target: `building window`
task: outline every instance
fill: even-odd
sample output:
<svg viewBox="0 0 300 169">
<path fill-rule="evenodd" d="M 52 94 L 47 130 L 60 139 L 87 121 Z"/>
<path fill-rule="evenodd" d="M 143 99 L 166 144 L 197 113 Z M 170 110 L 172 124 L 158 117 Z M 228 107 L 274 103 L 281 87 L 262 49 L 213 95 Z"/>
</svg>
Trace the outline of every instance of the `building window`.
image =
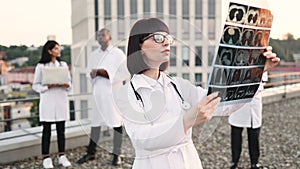
<svg viewBox="0 0 300 169">
<path fill-rule="evenodd" d="M 202 66 L 202 47 L 200 46 L 196 46 L 195 49 L 195 66 Z"/>
<path fill-rule="evenodd" d="M 195 85 L 198 86 L 202 86 L 202 73 L 195 73 Z"/>
<path fill-rule="evenodd" d="M 150 0 L 144 0 L 143 3 L 143 7 L 144 17 L 149 17 L 150 15 L 150 6 L 151 8 L 150 4 Z"/>
<path fill-rule="evenodd" d="M 118 0 L 117 6 L 118 12 L 117 10 L 118 14 L 117 12 L 118 18 L 118 19 L 123 18 L 124 18 L 124 0 Z"/>
<path fill-rule="evenodd" d="M 183 0 L 182 3 L 182 15 L 183 19 L 189 19 L 189 0 Z"/>
<path fill-rule="evenodd" d="M 169 11 L 170 17 L 174 17 L 175 19 L 176 15 L 176 0 L 169 0 Z"/>
<path fill-rule="evenodd" d="M 121 49 L 125 54 L 125 46 L 120 46 L 117 48 Z"/>
<path fill-rule="evenodd" d="M 188 80 L 190 80 L 189 73 L 182 73 L 182 78 Z"/>
<path fill-rule="evenodd" d="M 137 0 L 130 0 L 130 11 L 131 17 L 132 19 L 136 19 L 137 17 L 137 7 L 138 3 L 137 5 Z"/>
<path fill-rule="evenodd" d="M 173 18 L 171 15 L 169 21 L 169 26 L 171 35 L 172 35 L 176 36 L 176 32 L 177 24 L 176 18 Z"/>
<path fill-rule="evenodd" d="M 195 0 L 195 39 L 198 40 L 202 40 L 203 20 L 203 16 L 202 11 L 203 13 L 202 4 L 202 0 Z"/>
<path fill-rule="evenodd" d="M 202 19 L 202 0 L 195 0 L 195 15 L 196 19 Z"/>
<path fill-rule="evenodd" d="M 81 119 L 85 119 L 88 118 L 88 101 L 86 100 L 81 100 L 80 103 L 80 108 L 81 112 L 80 110 L 81 114 Z"/>
<path fill-rule="evenodd" d="M 186 40 L 189 39 L 189 21 L 187 20 L 182 20 L 182 39 Z"/>
<path fill-rule="evenodd" d="M 170 51 L 171 49 L 170 53 L 171 51 L 170 56 L 170 66 L 176 66 L 176 55 L 177 57 L 176 50 L 176 46 L 171 46 Z"/>
<path fill-rule="evenodd" d="M 183 46 L 182 49 L 182 66 L 189 66 L 189 50 L 188 46 Z"/>
<path fill-rule="evenodd" d="M 178 75 L 175 73 L 170 73 L 168 74 L 172 77 L 176 77 Z"/>
<path fill-rule="evenodd" d="M 215 19 L 208 19 L 208 38 L 212 40 L 215 39 Z"/>
<path fill-rule="evenodd" d="M 214 58 L 215 52 L 215 46 L 208 46 L 208 66 L 211 66 Z"/>
<path fill-rule="evenodd" d="M 110 21 L 111 17 L 111 0 L 104 0 L 104 15 L 105 19 L 109 19 Z"/>
<path fill-rule="evenodd" d="M 87 93 L 87 79 L 86 74 L 82 73 L 80 75 L 80 93 Z"/>
<path fill-rule="evenodd" d="M 117 22 L 118 26 L 118 39 L 121 40 L 125 39 L 125 29 L 124 28 L 125 22 L 124 18 L 120 18 L 120 20 L 119 18 Z"/>
<path fill-rule="evenodd" d="M 216 7 L 216 3 L 215 0 L 209 0 L 208 3 L 208 17 L 211 18 L 215 18 L 216 14 L 216 9 L 215 11 Z"/>
<path fill-rule="evenodd" d="M 214 38 L 215 40 L 215 26 L 216 10 L 216 4 L 215 0 L 209 0 L 208 3 L 208 38 L 213 40 Z"/>
<path fill-rule="evenodd" d="M 164 5 L 163 4 L 163 0 L 156 0 L 156 9 L 157 17 L 159 18 L 163 18 L 163 11 Z"/>
</svg>

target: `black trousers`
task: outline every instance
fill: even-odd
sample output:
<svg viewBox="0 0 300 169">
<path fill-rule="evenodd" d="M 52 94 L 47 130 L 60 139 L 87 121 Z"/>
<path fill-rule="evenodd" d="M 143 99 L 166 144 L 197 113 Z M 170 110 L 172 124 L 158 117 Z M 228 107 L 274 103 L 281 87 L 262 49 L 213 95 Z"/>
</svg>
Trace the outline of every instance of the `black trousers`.
<svg viewBox="0 0 300 169">
<path fill-rule="evenodd" d="M 51 124 L 55 123 L 56 125 L 57 138 L 57 142 L 58 146 L 59 154 L 64 154 L 65 150 L 65 121 L 61 121 L 57 122 L 42 122 L 43 127 L 42 136 L 42 155 L 49 155 L 50 144 L 51 134 Z"/>
<path fill-rule="evenodd" d="M 96 152 L 96 147 L 98 142 L 100 138 L 100 136 L 101 126 L 97 127 L 92 127 L 91 130 L 91 134 L 89 144 L 87 149 L 87 153 L 90 154 L 95 154 Z M 113 144 L 113 152 L 115 155 L 119 155 L 121 154 L 122 138 L 123 131 L 122 126 L 120 127 L 114 127 Z"/>
<path fill-rule="evenodd" d="M 256 129 L 251 128 L 247 128 L 248 142 L 248 146 L 250 157 L 251 164 L 257 164 L 260 155 L 259 146 L 259 140 L 260 128 L 254 128 Z M 242 134 L 243 128 L 239 127 L 231 126 L 231 144 L 232 158 L 232 162 L 234 163 L 238 163 L 239 161 L 242 148 Z"/>
</svg>

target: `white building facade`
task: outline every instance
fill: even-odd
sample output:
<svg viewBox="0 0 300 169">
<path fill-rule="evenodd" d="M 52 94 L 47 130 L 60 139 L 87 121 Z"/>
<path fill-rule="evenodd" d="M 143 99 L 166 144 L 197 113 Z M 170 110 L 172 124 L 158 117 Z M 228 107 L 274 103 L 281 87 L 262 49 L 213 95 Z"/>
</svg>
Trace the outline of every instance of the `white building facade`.
<svg viewBox="0 0 300 169">
<path fill-rule="evenodd" d="M 170 65 L 167 71 L 171 76 L 179 76 L 189 80 L 193 83 L 205 87 L 207 82 L 215 51 L 215 47 L 220 36 L 222 12 L 222 0 L 72 0 L 72 44 L 72 64 L 73 94 L 82 94 L 73 98 L 75 107 L 75 110 L 81 110 L 76 113 L 76 119 L 88 118 L 89 114 L 88 108 L 91 107 L 90 95 L 86 93 L 91 93 L 91 85 L 85 75 L 85 70 L 89 53 L 98 47 L 95 34 L 101 28 L 106 27 L 112 31 L 112 44 L 119 47 L 126 53 L 127 46 L 127 41 L 130 29 L 137 20 L 143 18 L 156 17 L 160 18 L 169 26 L 171 35 L 175 36 L 176 40 L 171 48 Z"/>
</svg>

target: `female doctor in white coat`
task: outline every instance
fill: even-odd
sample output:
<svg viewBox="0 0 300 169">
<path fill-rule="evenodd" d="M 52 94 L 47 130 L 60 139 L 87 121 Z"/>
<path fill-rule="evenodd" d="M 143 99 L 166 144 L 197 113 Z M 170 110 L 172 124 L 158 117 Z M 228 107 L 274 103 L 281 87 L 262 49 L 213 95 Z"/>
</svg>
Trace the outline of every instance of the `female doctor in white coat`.
<svg viewBox="0 0 300 169">
<path fill-rule="evenodd" d="M 71 164 L 64 154 L 65 154 L 65 121 L 69 119 L 69 110 L 68 91 L 71 86 L 71 78 L 69 74 L 69 81 L 63 84 L 53 84 L 43 85 L 42 82 L 43 77 L 42 70 L 45 67 L 68 67 L 67 63 L 61 60 L 60 45 L 55 41 L 47 41 L 43 47 L 42 51 L 42 55 L 40 60 L 35 69 L 35 72 L 33 84 L 33 88 L 36 92 L 40 93 L 39 114 L 39 119 L 42 124 L 43 128 L 42 137 L 42 144 L 43 166 L 45 168 L 53 168 L 52 160 L 49 153 L 51 133 L 51 124 L 54 123 L 56 124 L 57 138 L 59 153 L 59 163 L 65 167 L 71 166 Z"/>
<path fill-rule="evenodd" d="M 198 154 L 191 137 L 192 131 L 192 127 L 210 120 L 220 102 L 220 98 L 217 93 L 213 93 L 206 97 L 206 90 L 201 88 L 197 88 L 188 81 L 181 78 L 171 78 L 162 71 L 165 69 L 169 60 L 170 49 L 173 39 L 169 34 L 169 29 L 161 20 L 154 18 L 138 20 L 132 27 L 128 43 L 127 58 L 127 67 L 132 76 L 131 80 L 118 91 L 117 98 L 117 103 L 121 111 L 125 128 L 135 149 L 135 158 L 133 166 L 134 169 L 201 169 L 202 167 Z M 279 62 L 276 58 L 274 62 Z"/>
</svg>

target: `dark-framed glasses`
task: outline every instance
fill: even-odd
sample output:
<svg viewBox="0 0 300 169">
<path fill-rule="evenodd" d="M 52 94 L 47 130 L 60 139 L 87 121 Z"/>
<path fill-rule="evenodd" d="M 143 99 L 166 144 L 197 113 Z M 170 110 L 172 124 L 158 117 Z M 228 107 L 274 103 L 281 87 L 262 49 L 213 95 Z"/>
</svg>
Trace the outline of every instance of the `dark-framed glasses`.
<svg viewBox="0 0 300 169">
<path fill-rule="evenodd" d="M 166 39 L 168 43 L 171 44 L 175 41 L 174 40 L 173 36 L 172 36 L 168 34 L 165 35 L 160 33 L 153 33 L 147 36 L 148 37 L 143 38 L 143 42 L 148 39 L 152 37 L 153 37 L 154 41 L 157 43 L 161 44 L 165 42 Z"/>
</svg>

